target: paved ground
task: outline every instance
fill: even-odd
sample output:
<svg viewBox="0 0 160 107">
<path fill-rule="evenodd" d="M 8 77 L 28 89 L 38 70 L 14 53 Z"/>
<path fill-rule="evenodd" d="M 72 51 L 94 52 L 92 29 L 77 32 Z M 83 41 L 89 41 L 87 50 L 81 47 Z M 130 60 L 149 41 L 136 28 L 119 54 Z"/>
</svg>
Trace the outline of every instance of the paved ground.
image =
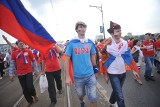
<svg viewBox="0 0 160 107">
<path fill-rule="evenodd" d="M 21 90 L 19 82 L 17 78 L 18 77 L 15 77 L 13 82 L 9 81 L 9 77 L 8 76 L 4 76 L 2 80 L 0 80 L 0 107 L 12 107 L 17 100 L 19 99 L 22 94 L 22 90 Z M 4 70 L 6 71 L 9 69 Z"/>
<path fill-rule="evenodd" d="M 44 92 L 45 93 L 40 93 L 39 84 L 38 82 L 40 81 L 38 79 L 36 83 L 35 84 L 35 88 L 36 86 L 37 93 L 40 99 L 40 101 L 33 103 L 31 107 L 49 107 L 50 101 L 48 94 L 48 91 Z M 67 98 L 66 93 L 67 95 L 66 90 L 65 78 L 64 73 L 65 75 L 63 68 L 63 67 L 62 68 L 62 73 L 63 89 L 63 94 L 61 95 L 60 96 L 57 92 L 57 103 L 55 107 L 67 107 Z M 71 95 L 70 100 L 71 98 L 71 106 L 74 107 L 78 107 L 80 106 L 80 102 L 77 97 L 75 91 L 74 86 L 71 86 L 70 89 Z M 98 92 L 99 99 L 98 102 L 98 107 L 105 107 L 109 106 L 106 104 L 108 104 L 106 100 L 105 102 L 105 98 L 103 97 L 104 96 L 99 93 L 101 92 Z M 15 107 L 21 107 L 25 106 L 26 102 L 26 101 L 23 97 L 23 101 L 22 99 L 21 102 Z M 89 107 L 90 103 L 88 102 L 87 97 L 85 97 L 86 107 Z M 62 65 L 61 65 L 62 67 L 64 65 Z"/>
<path fill-rule="evenodd" d="M 123 90 L 125 99 L 126 107 L 160 107 L 160 82 L 160 75 L 155 72 L 156 71 L 155 67 L 153 70 L 154 72 L 154 76 L 156 80 L 155 82 L 149 81 L 145 81 L 143 77 L 144 69 L 144 67 L 142 67 L 141 74 L 143 85 L 141 85 L 137 84 L 133 78 L 133 77 L 132 73 L 128 72 L 127 75 L 127 77 L 124 84 Z M 7 76 L 6 76 L 1 80 L 0 81 L 0 107 L 13 107 L 15 103 L 19 100 L 22 95 L 22 92 L 21 87 L 17 78 L 12 82 L 9 81 L 9 77 Z M 112 91 L 112 89 L 110 85 L 110 83 L 107 85 L 101 75 L 99 75 L 98 80 L 98 85 L 97 83 L 98 90 L 98 94 L 99 98 L 98 103 L 98 107 L 109 107 L 108 104 L 108 100 L 110 95 Z M 40 93 L 39 85 L 39 81 L 38 79 L 35 83 L 35 86 L 38 94 L 40 98 L 40 101 L 36 103 L 35 103 L 30 107 L 48 107 L 50 103 L 50 100 L 48 95 L 48 91 L 47 91 L 44 93 Z M 64 74 L 64 70 L 62 73 L 63 87 L 63 94 L 61 95 L 57 94 L 57 99 L 58 101 L 56 107 L 67 107 L 66 90 Z M 71 89 L 71 103 L 72 107 L 79 107 L 80 102 L 79 101 L 75 93 L 74 86 L 72 86 Z M 14 107 L 22 107 L 26 104 L 26 100 L 22 97 L 23 99 Z M 86 96 L 85 100 L 86 102 L 86 107 L 89 107 L 89 103 Z"/>
<path fill-rule="evenodd" d="M 130 72 L 127 73 L 127 77 L 124 84 L 123 89 L 123 91 L 125 99 L 126 107 L 160 107 L 160 75 L 155 72 L 156 70 L 157 69 L 153 68 L 154 73 L 154 77 L 156 80 L 155 82 L 151 81 L 145 81 L 143 76 L 144 72 L 144 67 L 143 65 L 141 72 L 141 76 L 143 84 L 144 85 L 141 85 L 137 84 L 135 80 L 133 78 L 133 74 Z M 107 86 L 104 80 L 101 76 L 99 76 L 98 81 L 100 85 L 101 85 L 106 93 L 105 95 L 108 100 L 110 96 L 112 89 L 110 83 Z"/>
</svg>

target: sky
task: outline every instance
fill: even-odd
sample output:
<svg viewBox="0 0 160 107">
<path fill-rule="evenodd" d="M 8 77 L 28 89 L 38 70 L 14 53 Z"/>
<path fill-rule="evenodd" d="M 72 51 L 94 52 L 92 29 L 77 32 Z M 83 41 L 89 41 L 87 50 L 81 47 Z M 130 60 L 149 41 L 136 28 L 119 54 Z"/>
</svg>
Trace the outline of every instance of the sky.
<svg viewBox="0 0 160 107">
<path fill-rule="evenodd" d="M 160 0 L 21 0 L 23 4 L 30 13 L 41 23 L 52 36 L 56 41 L 64 41 L 77 37 L 77 34 L 74 29 L 75 29 L 75 23 L 78 21 L 82 21 L 86 23 L 87 25 L 86 38 L 90 38 L 94 40 L 96 35 L 102 35 L 102 33 L 100 33 L 100 26 L 102 26 L 102 19 L 100 10 L 94 7 L 89 7 L 90 5 L 95 6 L 101 6 L 102 3 L 102 5 L 104 18 L 104 22 L 105 32 L 106 38 L 110 36 L 107 31 L 109 27 L 110 21 L 116 22 L 117 23 L 121 25 L 122 35 L 123 36 L 130 32 L 134 35 L 144 34 L 144 33 L 148 32 L 155 33 L 160 32 Z M 17 40 L 15 39 L 1 30 L 0 29 L 0 34 L 1 36 L 2 34 L 6 35 L 9 41 L 14 42 Z M 0 35 L 0 38 L 0 44 L 6 43 L 5 42 Z"/>
</svg>

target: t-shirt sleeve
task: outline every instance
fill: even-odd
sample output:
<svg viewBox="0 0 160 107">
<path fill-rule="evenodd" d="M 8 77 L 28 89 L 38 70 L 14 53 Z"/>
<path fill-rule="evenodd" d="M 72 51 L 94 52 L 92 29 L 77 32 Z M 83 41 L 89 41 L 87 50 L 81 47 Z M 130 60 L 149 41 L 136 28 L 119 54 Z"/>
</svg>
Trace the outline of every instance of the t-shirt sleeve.
<svg viewBox="0 0 160 107">
<path fill-rule="evenodd" d="M 91 48 L 91 55 L 96 54 L 96 50 L 94 45 L 92 43 Z"/>
<path fill-rule="evenodd" d="M 65 54 L 68 56 L 71 56 L 73 49 L 72 44 L 71 43 L 67 45 Z"/>
</svg>

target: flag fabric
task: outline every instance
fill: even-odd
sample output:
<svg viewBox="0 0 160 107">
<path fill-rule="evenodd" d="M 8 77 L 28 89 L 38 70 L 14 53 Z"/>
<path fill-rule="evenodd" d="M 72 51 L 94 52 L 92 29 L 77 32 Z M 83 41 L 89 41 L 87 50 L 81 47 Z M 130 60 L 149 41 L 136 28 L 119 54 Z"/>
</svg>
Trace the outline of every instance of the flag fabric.
<svg viewBox="0 0 160 107">
<path fill-rule="evenodd" d="M 31 47 L 41 52 L 42 53 L 46 53 L 49 49 L 53 47 L 56 42 L 46 30 L 31 14 L 27 11 L 23 5 L 20 0 L 0 0 L 0 29 L 1 29 L 17 39 L 27 44 Z"/>
<path fill-rule="evenodd" d="M 135 62 L 130 51 L 130 49 L 128 49 L 125 53 L 121 55 L 126 65 L 127 68 L 129 65 L 130 68 L 138 73 L 139 73 L 139 71 L 138 67 L 137 67 Z M 116 57 L 110 54 L 109 53 L 109 58 L 104 62 L 103 66 L 107 69 L 115 59 Z M 128 70 L 128 68 L 125 70 L 129 71 L 131 70 Z"/>
<path fill-rule="evenodd" d="M 117 56 L 121 56 L 123 58 L 124 62 L 126 65 L 126 69 L 127 71 L 131 71 L 131 69 L 137 72 L 138 74 L 139 72 L 139 70 L 134 60 L 129 48 L 128 49 L 128 45 L 126 41 L 122 39 L 120 39 L 120 41 L 117 46 L 117 43 L 113 40 L 115 39 L 112 39 L 112 43 L 106 46 L 104 53 L 103 51 L 101 57 L 103 64 L 103 65 L 105 68 L 106 71 L 112 63 L 116 58 Z"/>
</svg>

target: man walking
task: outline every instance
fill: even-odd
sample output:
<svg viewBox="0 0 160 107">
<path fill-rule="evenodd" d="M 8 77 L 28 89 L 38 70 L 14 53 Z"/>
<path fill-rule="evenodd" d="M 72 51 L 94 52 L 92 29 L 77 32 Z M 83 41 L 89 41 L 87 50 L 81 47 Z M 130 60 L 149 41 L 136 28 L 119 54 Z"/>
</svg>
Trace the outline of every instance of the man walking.
<svg viewBox="0 0 160 107">
<path fill-rule="evenodd" d="M 24 43 L 19 41 L 17 42 L 18 46 L 18 49 L 14 51 L 13 52 L 11 56 L 11 59 L 9 71 L 10 80 L 13 81 L 15 69 L 18 76 L 19 81 L 23 91 L 24 96 L 26 99 L 28 103 L 27 103 L 26 107 L 28 107 L 33 103 L 33 99 L 32 96 L 34 97 L 35 101 L 38 101 L 39 100 L 37 94 L 36 96 L 36 91 L 33 84 L 33 73 L 32 75 L 33 70 L 32 66 L 34 67 L 35 75 L 38 76 L 38 72 L 39 72 L 37 65 L 37 64 L 33 55 L 31 51 L 27 49 L 25 49 L 24 44 Z"/>
<path fill-rule="evenodd" d="M 151 34 L 150 33 L 146 33 L 145 36 L 145 41 L 141 44 L 143 44 L 143 47 L 140 48 L 143 50 L 143 53 L 146 66 L 145 67 L 145 72 L 144 76 L 146 81 L 151 81 L 149 80 L 154 81 L 156 80 L 151 76 L 151 75 L 153 71 L 152 72 L 154 57 L 154 44 L 151 40 L 150 42 L 150 38 Z"/>
<path fill-rule="evenodd" d="M 66 53 L 65 51 L 66 57 L 66 82 L 69 87 L 72 83 L 71 78 L 72 78 L 69 74 L 69 70 L 70 62 L 69 64 L 70 59 L 72 60 L 74 79 L 74 84 L 77 96 L 81 102 L 81 107 L 84 107 L 85 103 L 84 101 L 84 97 L 87 93 L 88 98 L 90 102 L 90 106 L 93 107 L 97 107 L 97 91 L 96 87 L 97 81 L 94 73 L 96 73 L 98 72 L 98 68 L 96 64 L 95 55 L 96 53 L 94 44 L 90 39 L 86 39 L 85 36 L 85 34 L 87 26 L 84 22 L 77 22 L 75 26 L 75 31 L 76 31 L 78 35 L 78 39 L 75 39 L 71 40 L 67 46 Z"/>
<path fill-rule="evenodd" d="M 139 72 L 138 67 L 137 67 L 135 62 L 134 62 L 126 41 L 124 41 L 121 37 L 121 26 L 111 21 L 110 24 L 110 28 L 106 31 L 108 31 L 112 38 L 112 40 L 110 44 L 108 46 L 107 44 L 106 55 L 109 54 L 109 58 L 106 60 L 104 64 L 103 64 L 106 69 L 107 67 L 106 72 L 105 78 L 108 84 L 108 80 L 110 79 L 110 82 L 113 90 L 111 95 L 109 101 L 112 107 L 117 101 L 118 107 L 125 107 L 124 96 L 123 97 L 122 87 L 124 83 L 126 76 L 126 71 L 125 64 L 129 65 L 130 67 L 132 64 L 132 68 L 134 69 L 133 73 L 137 79 L 138 77 L 139 79 L 139 74 L 136 72 Z M 133 67 L 134 65 L 135 67 L 135 68 Z"/>
<path fill-rule="evenodd" d="M 56 96 L 55 82 L 53 81 L 56 81 L 57 89 L 59 90 L 59 94 L 62 94 L 62 85 L 61 74 L 61 70 L 59 62 L 57 55 L 57 53 L 61 53 L 62 51 L 62 50 L 56 43 L 55 47 L 54 47 L 51 49 L 43 56 L 42 61 L 42 74 L 43 76 L 46 72 L 46 76 L 48 81 L 48 88 L 49 96 L 51 100 L 51 103 L 49 107 L 54 107 L 57 101 Z"/>
</svg>

